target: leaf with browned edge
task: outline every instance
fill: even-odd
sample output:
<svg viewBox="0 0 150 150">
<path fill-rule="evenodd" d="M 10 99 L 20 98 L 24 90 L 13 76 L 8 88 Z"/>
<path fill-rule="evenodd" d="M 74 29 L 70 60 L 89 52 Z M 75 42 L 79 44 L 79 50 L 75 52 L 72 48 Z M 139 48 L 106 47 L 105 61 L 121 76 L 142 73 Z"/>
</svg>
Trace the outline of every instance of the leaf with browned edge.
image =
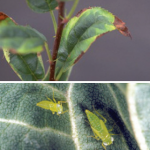
<svg viewBox="0 0 150 150">
<path fill-rule="evenodd" d="M 0 25 L 12 25 L 17 24 L 13 19 L 2 12 L 0 12 Z"/>
<path fill-rule="evenodd" d="M 40 33 L 36 30 L 28 26 L 23 27 L 25 26 L 16 25 L 15 21 L 13 20 L 5 14 L 1 12 L 0 15 L 0 46 L 1 48 L 5 48 L 11 50 L 13 50 L 13 52 L 21 54 L 35 53 L 43 51 L 43 47 L 46 41 L 47 41 L 44 35 Z"/>
<path fill-rule="evenodd" d="M 63 74 L 75 64 L 83 55 L 97 38 L 102 36 L 108 32 L 118 29 L 123 35 L 131 37 L 129 32 L 127 28 L 123 22 L 117 17 L 113 15 L 113 14 L 102 8 L 98 7 L 91 7 L 88 9 L 84 9 L 78 13 L 75 17 L 70 20 L 64 29 L 60 45 L 58 52 L 58 58 L 56 66 L 56 72 L 55 76 L 56 80 L 62 80 L 63 76 Z"/>
<path fill-rule="evenodd" d="M 42 58 L 40 54 L 36 53 L 32 54 L 13 54 L 12 51 L 14 52 L 14 50 L 12 49 L 7 49 L 3 48 L 4 56 L 6 60 L 19 78 L 22 80 L 27 81 L 36 81 L 42 79 L 44 77 L 45 71 Z M 18 27 L 14 25 L 17 24 L 14 20 L 5 14 L 1 12 L 0 13 L 0 26 L 6 27 L 8 28 L 12 26 L 15 27 Z M 0 42 L 1 44 L 1 40 Z"/>
</svg>

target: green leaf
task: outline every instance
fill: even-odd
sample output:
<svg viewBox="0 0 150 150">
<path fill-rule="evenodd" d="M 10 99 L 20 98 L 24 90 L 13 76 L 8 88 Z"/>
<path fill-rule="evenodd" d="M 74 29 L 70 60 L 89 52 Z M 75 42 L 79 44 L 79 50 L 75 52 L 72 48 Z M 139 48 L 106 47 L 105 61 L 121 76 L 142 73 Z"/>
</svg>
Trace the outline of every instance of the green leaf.
<svg viewBox="0 0 150 150">
<path fill-rule="evenodd" d="M 6 26 L 2 25 L 1 27 L 0 25 L 0 47 L 12 50 L 15 52 L 22 54 L 33 53 L 41 52 L 45 43 L 46 39 L 43 35 L 36 30 L 28 26 L 24 27 L 23 26 L 7 25 Z"/>
<path fill-rule="evenodd" d="M 3 51 L 7 62 L 8 62 L 11 67 L 21 80 L 28 81 L 36 81 L 42 79 L 44 77 L 45 71 L 43 64 L 42 58 L 40 54 L 36 55 L 38 54 L 26 54 L 22 55 L 18 54 L 13 54 L 7 50 L 5 48 Z"/>
<path fill-rule="evenodd" d="M 26 0 L 27 3 L 30 9 L 38 13 L 43 13 L 48 12 L 55 9 L 58 5 L 58 2 L 55 0 L 44 0 L 40 1 L 34 0 Z"/>
<path fill-rule="evenodd" d="M 121 135 L 112 135 L 114 138 L 114 144 L 107 146 L 107 150 L 139 150 L 138 146 L 133 133 L 129 117 L 128 107 L 125 96 L 120 89 L 116 84 L 67 84 L 63 83 L 43 84 L 22 84 L 5 84 L 0 84 L 0 149 L 8 149 L 12 150 L 16 149 L 31 150 L 74 150 L 94 150 L 99 149 L 104 150 L 101 140 L 97 141 L 96 139 L 86 136 L 94 136 L 90 125 L 86 122 L 87 118 L 85 111 L 87 109 L 94 113 L 93 105 L 97 111 L 107 119 L 106 127 L 110 129 L 115 125 L 111 133 Z M 46 96 L 52 99 L 53 97 L 53 92 L 54 90 L 54 97 L 58 103 L 58 101 L 67 101 L 67 103 L 63 103 L 64 109 L 69 111 L 59 116 L 55 114 L 53 115 L 51 111 L 36 106 L 37 103 L 43 100 L 47 100 Z"/>
<path fill-rule="evenodd" d="M 56 76 L 56 80 L 60 80 L 59 79 L 64 72 L 65 72 L 75 64 L 83 55 L 88 49 L 93 42 L 99 37 L 100 37 L 106 33 L 112 31 L 118 28 L 123 35 L 123 32 L 124 28 L 127 29 L 124 23 L 118 18 L 106 10 L 102 8 L 98 7 L 94 7 L 94 8 L 85 9 L 81 11 L 78 15 L 70 20 L 64 29 L 60 45 L 58 52 L 58 56 Z M 125 31 L 128 32 L 128 30 Z M 117 20 L 118 22 L 115 21 Z"/>
<path fill-rule="evenodd" d="M 150 115 L 149 111 L 150 105 L 150 84 L 143 84 L 145 83 L 140 84 L 130 83 L 132 84 L 128 84 L 127 91 L 128 102 L 129 108 L 130 117 L 132 121 L 132 125 L 134 133 L 138 143 L 141 150 L 149 150 L 150 146 L 150 125 L 149 127 L 150 121 Z"/>
<path fill-rule="evenodd" d="M 40 39 L 45 40 L 45 37 L 34 29 L 27 28 L 25 27 L 17 26 L 17 23 L 11 18 L 5 14 L 1 12 L 0 13 L 0 17 L 1 15 L 0 22 L 0 29 L 5 29 L 5 31 L 0 31 L 1 35 L 0 35 L 2 39 L 1 38 L 0 44 L 3 45 L 3 50 L 6 60 L 14 71 L 18 76 L 21 80 L 28 81 L 36 81 L 41 79 L 44 77 L 45 71 L 41 55 L 39 53 L 33 54 L 34 53 L 28 54 L 24 54 L 25 53 L 31 53 L 28 51 L 29 52 L 25 51 L 30 49 L 28 48 L 35 48 L 35 50 L 31 51 L 32 52 L 37 50 L 37 46 L 36 43 L 30 43 L 32 42 L 40 40 Z M 17 49 L 20 53 L 24 53 L 22 55 L 20 54 L 15 54 L 13 53 L 17 51 L 13 48 L 17 48 Z M 23 50 L 24 48 L 25 52 L 19 50 Z M 32 36 L 29 37 L 30 33 Z M 16 30 L 11 30 L 11 29 L 15 29 Z M 31 41 L 28 40 L 31 38 Z M 15 36 L 17 37 L 13 37 L 13 35 Z M 8 47 L 9 49 L 5 48 Z M 10 32 L 10 33 L 7 32 L 11 31 Z M 35 37 L 35 38 L 33 37 L 34 35 Z M 8 31 L 6 30 L 9 29 Z"/>
</svg>

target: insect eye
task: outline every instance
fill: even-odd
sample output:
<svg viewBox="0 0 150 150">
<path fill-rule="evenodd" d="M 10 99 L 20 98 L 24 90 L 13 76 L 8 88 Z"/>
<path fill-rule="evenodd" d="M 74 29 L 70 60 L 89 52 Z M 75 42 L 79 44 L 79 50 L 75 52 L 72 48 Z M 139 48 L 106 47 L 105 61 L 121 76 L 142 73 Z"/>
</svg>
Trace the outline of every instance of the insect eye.
<svg viewBox="0 0 150 150">
<path fill-rule="evenodd" d="M 115 138 L 111 137 L 111 141 L 114 141 L 114 139 Z"/>
<path fill-rule="evenodd" d="M 108 144 L 104 142 L 103 143 L 106 147 Z"/>
</svg>

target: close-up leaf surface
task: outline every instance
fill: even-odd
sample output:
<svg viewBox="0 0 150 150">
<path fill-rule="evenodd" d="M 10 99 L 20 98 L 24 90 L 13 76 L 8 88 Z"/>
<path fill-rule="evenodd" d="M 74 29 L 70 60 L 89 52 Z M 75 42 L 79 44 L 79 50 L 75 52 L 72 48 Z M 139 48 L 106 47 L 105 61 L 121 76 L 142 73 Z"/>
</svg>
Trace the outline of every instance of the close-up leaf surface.
<svg viewBox="0 0 150 150">
<path fill-rule="evenodd" d="M 90 126 L 86 121 L 87 117 L 84 110 L 88 110 L 94 113 L 94 109 L 103 116 L 107 120 L 106 125 L 107 129 L 113 128 L 111 134 L 120 134 L 118 135 L 112 135 L 114 138 L 114 143 L 106 147 L 109 150 L 140 150 L 135 139 L 129 118 L 128 107 L 125 96 L 120 89 L 116 84 L 67 84 L 63 83 L 43 84 L 39 83 L 39 84 L 24 83 L 18 84 L 8 84 L 4 83 L 0 85 L 0 148 L 12 150 L 16 149 L 33 150 L 94 150 L 99 149 L 104 150 L 101 140 L 97 141 L 97 140 L 93 138 L 87 136 L 94 136 L 94 135 Z M 53 99 L 53 90 L 56 101 L 64 101 L 68 102 L 63 104 L 64 109 L 69 111 L 59 116 L 53 113 L 49 110 L 38 107 L 36 104 L 44 100 L 47 100 L 47 97 Z"/>
<path fill-rule="evenodd" d="M 129 84 L 127 87 L 127 93 L 129 109 L 130 117 L 131 115 L 132 124 L 134 131 L 135 136 L 138 143 L 141 149 L 142 150 L 150 150 L 150 113 L 150 84 L 148 83 L 132 83 L 134 84 Z"/>
<path fill-rule="evenodd" d="M 83 55 L 89 48 L 92 43 L 99 37 L 100 37 L 106 33 L 114 30 L 118 29 L 123 35 L 130 36 L 130 34 L 124 23 L 118 18 L 111 13 L 104 9 L 99 7 L 91 7 L 88 9 L 84 9 L 80 12 L 79 12 L 77 16 L 74 17 L 69 21 L 64 29 L 60 45 L 58 52 L 58 58 L 56 68 L 56 80 L 60 79 L 62 74 L 72 67 Z"/>
</svg>

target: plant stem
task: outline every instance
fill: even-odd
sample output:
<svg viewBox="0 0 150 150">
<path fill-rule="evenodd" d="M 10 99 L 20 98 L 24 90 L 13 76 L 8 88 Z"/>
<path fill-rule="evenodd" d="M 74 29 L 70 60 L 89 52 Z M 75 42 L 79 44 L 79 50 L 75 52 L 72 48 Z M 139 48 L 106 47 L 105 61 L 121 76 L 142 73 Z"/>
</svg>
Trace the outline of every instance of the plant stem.
<svg viewBox="0 0 150 150">
<path fill-rule="evenodd" d="M 74 12 L 78 4 L 79 0 L 75 0 L 75 1 L 69 13 L 66 18 L 69 19 L 70 19 Z"/>
<path fill-rule="evenodd" d="M 57 25 L 55 17 L 53 11 L 50 11 L 50 13 L 52 20 L 54 28 L 55 33 L 56 35 L 57 29 Z"/>
<path fill-rule="evenodd" d="M 49 65 L 51 65 L 50 72 L 50 79 L 48 80 L 53 81 L 55 81 L 55 77 L 54 79 L 55 73 L 55 69 L 57 56 L 58 50 L 59 47 L 62 34 L 64 25 L 64 23 L 62 23 L 63 19 L 61 18 L 64 18 L 64 10 L 65 2 L 59 2 L 59 6 L 58 19 L 58 24 L 56 36 L 54 43 L 53 52 L 52 60 L 53 59 L 52 63 Z"/>
</svg>

